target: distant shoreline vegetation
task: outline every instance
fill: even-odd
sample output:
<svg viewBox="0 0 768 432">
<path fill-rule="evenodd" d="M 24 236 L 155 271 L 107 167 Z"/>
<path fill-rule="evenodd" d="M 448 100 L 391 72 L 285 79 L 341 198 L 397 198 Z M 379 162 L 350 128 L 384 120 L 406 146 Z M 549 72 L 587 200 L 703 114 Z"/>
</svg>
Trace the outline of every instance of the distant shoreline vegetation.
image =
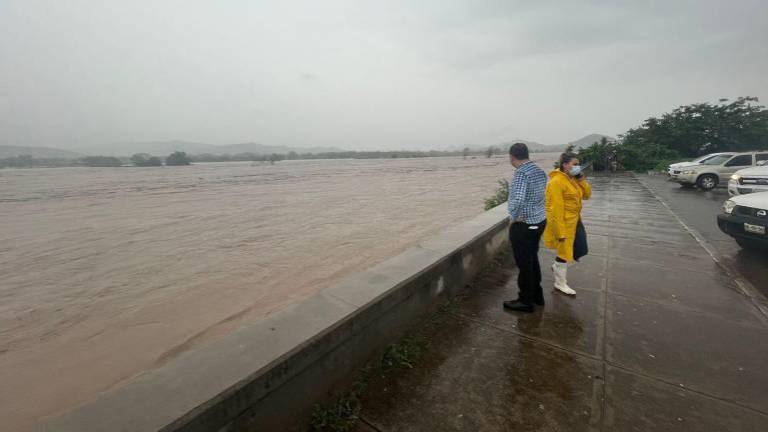
<svg viewBox="0 0 768 432">
<path fill-rule="evenodd" d="M 189 165 L 193 162 L 192 158 L 184 152 L 175 152 L 162 159 L 159 157 L 144 153 L 135 154 L 130 157 L 98 156 L 87 156 L 80 158 L 40 158 L 27 155 L 22 155 L 14 157 L 0 158 L 0 168 L 48 168 L 71 167 L 146 167 L 179 166 Z"/>
<path fill-rule="evenodd" d="M 484 150 L 464 148 L 463 150 L 449 151 L 353 151 L 314 153 L 300 153 L 293 151 L 283 154 L 274 153 L 270 154 L 241 153 L 235 154 L 208 154 L 188 155 L 184 152 L 175 152 L 164 158 L 145 153 L 134 154 L 130 157 L 96 156 L 88 156 L 74 159 L 62 158 L 39 158 L 27 155 L 5 158 L 0 158 L 0 168 L 42 168 L 65 167 L 151 167 L 188 165 L 197 162 L 260 162 L 273 164 L 280 161 L 289 160 L 350 159 L 399 159 L 441 157 L 488 158 L 504 153 L 503 148 L 492 146 Z"/>
</svg>

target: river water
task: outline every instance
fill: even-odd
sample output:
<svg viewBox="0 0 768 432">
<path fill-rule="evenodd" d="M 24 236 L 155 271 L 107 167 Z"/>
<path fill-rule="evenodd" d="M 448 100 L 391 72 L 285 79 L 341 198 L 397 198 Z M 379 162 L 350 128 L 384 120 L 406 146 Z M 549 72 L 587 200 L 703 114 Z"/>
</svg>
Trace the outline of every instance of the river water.
<svg viewBox="0 0 768 432">
<path fill-rule="evenodd" d="M 346 274 L 362 270 L 417 243 L 422 239 L 483 212 L 483 200 L 494 192 L 497 180 L 511 176 L 512 170 L 506 157 L 467 159 L 458 158 L 310 161 L 283 161 L 274 165 L 243 163 L 200 164 L 187 167 L 137 168 L 77 168 L 0 170 L 0 417 L 8 430 L 30 430 L 36 421 L 83 402 L 141 372 L 164 364 L 179 354 L 249 322 L 253 322 L 334 283 Z M 541 166 L 549 167 L 555 155 L 540 154 Z"/>
</svg>

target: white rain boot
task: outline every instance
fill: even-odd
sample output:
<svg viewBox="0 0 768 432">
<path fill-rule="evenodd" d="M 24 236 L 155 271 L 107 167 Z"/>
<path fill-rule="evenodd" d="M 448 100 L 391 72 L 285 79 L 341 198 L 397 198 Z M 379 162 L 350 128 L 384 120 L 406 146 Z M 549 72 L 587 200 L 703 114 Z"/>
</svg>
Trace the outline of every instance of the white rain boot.
<svg viewBox="0 0 768 432">
<path fill-rule="evenodd" d="M 575 295 L 577 293 L 567 285 L 567 279 L 566 281 L 567 273 L 568 263 L 555 262 L 552 266 L 553 271 L 555 279 L 554 287 L 558 290 L 565 294 L 571 295 Z"/>
</svg>

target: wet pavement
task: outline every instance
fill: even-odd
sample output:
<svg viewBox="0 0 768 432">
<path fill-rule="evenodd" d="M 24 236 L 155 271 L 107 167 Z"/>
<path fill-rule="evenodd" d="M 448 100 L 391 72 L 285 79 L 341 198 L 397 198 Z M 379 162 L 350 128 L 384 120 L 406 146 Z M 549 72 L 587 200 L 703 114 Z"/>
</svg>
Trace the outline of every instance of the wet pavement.
<svg viewBox="0 0 768 432">
<path fill-rule="evenodd" d="M 716 251 L 728 265 L 732 266 L 759 291 L 768 297 L 768 251 L 753 251 L 741 249 L 731 237 L 721 232 L 717 226 L 716 217 L 722 210 L 722 205 L 729 197 L 726 188 L 718 188 L 711 191 L 703 191 L 696 188 L 682 188 L 679 184 L 669 181 L 666 176 L 639 176 L 640 181 L 648 187 L 669 205 L 672 210 L 690 227 L 694 228 Z"/>
<path fill-rule="evenodd" d="M 768 342 L 768 320 L 760 308 L 765 300 L 745 294 L 648 188 L 631 176 L 593 177 L 594 195 L 583 214 L 590 241 L 590 255 L 569 270 L 569 282 L 578 295 L 571 298 L 552 292 L 551 270 L 544 272 L 546 306 L 529 315 L 503 311 L 501 302 L 516 297 L 516 270 L 510 265 L 483 275 L 460 296 L 442 326 L 433 334 L 418 365 L 372 382 L 364 398 L 359 431 L 762 431 L 768 430 Z M 554 257 L 549 251 L 542 251 L 542 267 L 548 268 Z"/>
</svg>

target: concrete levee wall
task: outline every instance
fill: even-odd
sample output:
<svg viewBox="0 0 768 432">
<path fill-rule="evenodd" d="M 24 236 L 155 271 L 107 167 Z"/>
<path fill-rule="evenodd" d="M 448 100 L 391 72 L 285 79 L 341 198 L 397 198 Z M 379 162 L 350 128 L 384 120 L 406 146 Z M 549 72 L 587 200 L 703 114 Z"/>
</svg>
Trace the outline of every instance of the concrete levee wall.
<svg viewBox="0 0 768 432">
<path fill-rule="evenodd" d="M 196 350 L 185 353 L 162 367 L 148 372 L 78 408 L 46 421 L 42 430 L 67 432 L 114 431 L 277 431 L 306 430 L 313 406 L 348 385 L 357 370 L 375 357 L 436 306 L 440 299 L 454 295 L 507 244 L 508 219 L 503 205 L 426 240 L 398 255 L 362 272 L 351 275 L 336 285 L 259 322 L 245 327 Z"/>
</svg>

